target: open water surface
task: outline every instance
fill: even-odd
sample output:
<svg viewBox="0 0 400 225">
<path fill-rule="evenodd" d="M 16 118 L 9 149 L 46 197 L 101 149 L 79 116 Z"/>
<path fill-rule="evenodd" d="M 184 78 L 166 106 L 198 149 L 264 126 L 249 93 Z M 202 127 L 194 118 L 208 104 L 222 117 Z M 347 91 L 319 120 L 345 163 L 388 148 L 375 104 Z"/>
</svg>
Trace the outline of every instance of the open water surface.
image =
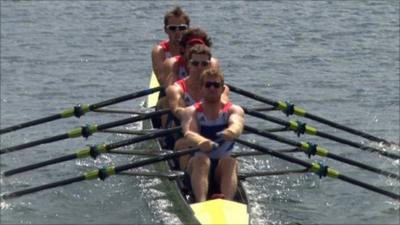
<svg viewBox="0 0 400 225">
<path fill-rule="evenodd" d="M 364 1 L 226 1 L 1 1 L 1 128 L 58 112 L 79 103 L 93 103 L 146 88 L 151 70 L 150 51 L 153 45 L 166 37 L 162 25 L 165 11 L 179 4 L 189 13 L 193 26 L 200 26 L 210 34 L 214 43 L 213 54 L 220 60 L 228 83 L 276 100 L 287 100 L 313 113 L 392 141 L 399 142 L 399 2 L 394 0 Z M 115 176 L 103 181 L 85 181 L 1 202 L 1 224 L 177 224 L 181 223 L 172 209 L 173 205 L 162 188 L 160 180 Z M 247 179 L 246 185 L 252 204 L 252 224 L 399 224 L 399 204 L 389 198 L 332 178 L 320 179 L 311 173 Z M 131 161 L 127 156 L 105 155 L 94 161 L 90 159 L 66 162 L 7 178 L 1 176 L 1 194 L 76 176 L 90 169 L 113 164 L 119 165 Z M 84 145 L 121 140 L 127 136 L 105 134 L 97 134 L 86 140 L 74 139 L 36 147 L 18 152 L 1 155 L 0 170 L 6 170 L 70 153 Z M 42 125 L 1 136 L 1 148 L 35 140 L 42 137 L 63 133 L 72 128 L 91 122 L 102 123 L 128 117 L 123 115 L 107 115 L 91 113 L 79 120 L 73 118 Z M 325 146 L 335 153 L 386 170 L 399 173 L 399 162 L 320 138 L 287 134 L 296 140 L 311 140 Z M 347 175 L 399 194 L 399 182 L 331 160 L 316 157 L 315 159 L 337 169 Z M 298 167 L 268 155 L 241 159 L 241 171 L 272 170 Z M 300 119 L 325 131 L 355 141 L 372 144 L 365 140 L 311 121 Z M 247 139 L 277 149 L 288 146 L 248 134 Z M 257 102 L 232 93 L 232 100 L 245 106 L 264 106 Z M 247 117 L 247 123 L 262 128 L 277 127 L 271 123 Z M 119 105 L 118 107 L 138 110 L 143 98 Z M 399 153 L 399 147 L 385 150 Z M 296 157 L 307 158 L 304 154 L 296 153 Z M 282 113 L 270 113 L 285 118 Z M 238 151 L 249 150 L 239 146 Z"/>
</svg>

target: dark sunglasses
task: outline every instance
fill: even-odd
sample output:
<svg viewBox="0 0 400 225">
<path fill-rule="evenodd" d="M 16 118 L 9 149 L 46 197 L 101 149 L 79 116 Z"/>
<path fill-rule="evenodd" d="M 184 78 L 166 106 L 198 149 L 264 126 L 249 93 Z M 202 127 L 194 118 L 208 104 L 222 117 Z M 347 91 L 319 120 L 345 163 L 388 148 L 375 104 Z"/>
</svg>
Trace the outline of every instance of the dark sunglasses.
<svg viewBox="0 0 400 225">
<path fill-rule="evenodd" d="M 208 81 L 206 82 L 205 82 L 204 86 L 207 88 L 211 88 L 209 87 L 214 86 L 215 88 L 219 88 L 223 86 L 223 83 L 221 82 L 216 82 Z"/>
<path fill-rule="evenodd" d="M 208 61 L 200 61 L 190 60 L 190 62 L 192 65 L 198 67 L 196 66 L 202 65 L 200 66 L 204 67 L 208 66 L 210 62 Z"/>
<path fill-rule="evenodd" d="M 185 24 L 182 24 L 178 25 L 167 25 L 166 28 L 171 31 L 177 31 L 175 30 L 183 31 L 187 29 L 189 27 Z"/>
</svg>

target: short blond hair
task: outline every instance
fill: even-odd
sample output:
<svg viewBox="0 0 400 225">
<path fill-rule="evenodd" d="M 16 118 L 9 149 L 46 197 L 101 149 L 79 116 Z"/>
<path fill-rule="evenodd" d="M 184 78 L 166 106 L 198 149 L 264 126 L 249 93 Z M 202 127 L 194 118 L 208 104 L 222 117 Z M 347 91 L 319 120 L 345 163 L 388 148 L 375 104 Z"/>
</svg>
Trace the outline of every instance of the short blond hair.
<svg viewBox="0 0 400 225">
<path fill-rule="evenodd" d="M 219 79 L 222 83 L 223 85 L 224 83 L 224 75 L 222 71 L 222 70 L 214 68 L 209 68 L 205 70 L 204 70 L 200 76 L 200 79 L 201 85 L 205 85 L 204 84 L 208 77 L 209 78 L 215 78 Z"/>
</svg>

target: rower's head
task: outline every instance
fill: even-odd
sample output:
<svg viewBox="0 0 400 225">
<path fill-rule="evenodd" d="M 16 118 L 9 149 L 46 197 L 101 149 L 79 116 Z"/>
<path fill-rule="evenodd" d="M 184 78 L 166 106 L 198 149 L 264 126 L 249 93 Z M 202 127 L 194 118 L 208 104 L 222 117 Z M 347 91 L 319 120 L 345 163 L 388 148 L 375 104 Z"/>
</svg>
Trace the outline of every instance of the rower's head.
<svg viewBox="0 0 400 225">
<path fill-rule="evenodd" d="M 187 60 L 187 56 L 189 49 L 193 46 L 197 44 L 205 45 L 210 48 L 212 46 L 212 42 L 211 39 L 205 31 L 197 27 L 193 28 L 190 28 L 183 32 L 180 42 L 181 47 L 184 49 L 183 55 L 184 54 Z"/>
<path fill-rule="evenodd" d="M 176 6 L 173 10 L 169 11 L 165 14 L 164 21 L 164 30 L 167 34 L 169 38 L 170 41 L 176 43 L 174 44 L 179 44 L 179 39 L 180 41 L 183 32 L 189 28 L 190 23 L 190 19 L 188 15 L 178 6 Z"/>
<path fill-rule="evenodd" d="M 202 88 L 202 93 L 204 101 L 214 102 L 219 101 L 221 100 L 221 96 L 224 91 L 224 76 L 223 72 L 219 69 L 213 68 L 208 68 L 202 72 L 201 77 L 200 75 L 200 80 Z"/>
<path fill-rule="evenodd" d="M 201 44 L 196 44 L 189 49 L 188 54 L 188 67 L 190 76 L 200 76 L 204 70 L 209 68 L 210 67 L 211 57 L 212 57 L 211 53 L 210 48 L 205 45 Z"/>
</svg>

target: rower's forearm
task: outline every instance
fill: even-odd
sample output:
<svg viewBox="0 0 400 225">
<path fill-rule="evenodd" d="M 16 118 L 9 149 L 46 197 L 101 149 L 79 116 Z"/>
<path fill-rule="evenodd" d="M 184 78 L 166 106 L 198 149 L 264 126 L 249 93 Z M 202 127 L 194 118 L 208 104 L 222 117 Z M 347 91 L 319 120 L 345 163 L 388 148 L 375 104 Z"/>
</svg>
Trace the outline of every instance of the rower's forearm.
<svg viewBox="0 0 400 225">
<path fill-rule="evenodd" d="M 224 130 L 223 135 L 224 135 L 224 139 L 230 140 L 234 140 L 234 139 L 239 137 L 241 134 L 243 130 L 243 123 L 239 122 L 235 122 L 235 123 L 230 124 L 228 128 Z"/>
<path fill-rule="evenodd" d="M 190 131 L 186 131 L 184 136 L 185 138 L 197 146 L 198 146 L 207 141 L 209 141 L 210 140 L 206 138 L 195 132 Z"/>
</svg>

